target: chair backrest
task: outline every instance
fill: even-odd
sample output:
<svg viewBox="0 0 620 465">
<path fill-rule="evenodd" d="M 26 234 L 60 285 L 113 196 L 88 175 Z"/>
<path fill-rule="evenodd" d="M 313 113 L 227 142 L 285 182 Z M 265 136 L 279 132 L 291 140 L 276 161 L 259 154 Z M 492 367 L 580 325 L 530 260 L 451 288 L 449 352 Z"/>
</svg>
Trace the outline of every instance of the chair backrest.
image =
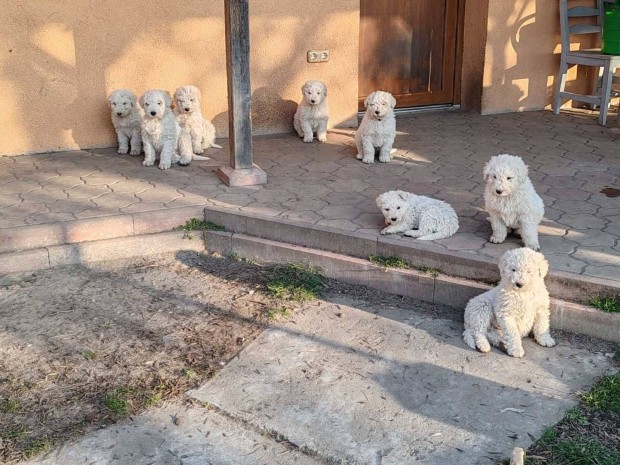
<svg viewBox="0 0 620 465">
<path fill-rule="evenodd" d="M 562 52 L 565 53 L 569 51 L 571 42 L 570 35 L 591 34 L 597 34 L 599 40 L 602 35 L 604 8 L 604 4 L 606 0 L 595 0 L 593 7 L 581 6 L 570 6 L 570 0 L 559 0 L 560 23 Z M 570 21 L 569 18 L 575 18 Z"/>
</svg>

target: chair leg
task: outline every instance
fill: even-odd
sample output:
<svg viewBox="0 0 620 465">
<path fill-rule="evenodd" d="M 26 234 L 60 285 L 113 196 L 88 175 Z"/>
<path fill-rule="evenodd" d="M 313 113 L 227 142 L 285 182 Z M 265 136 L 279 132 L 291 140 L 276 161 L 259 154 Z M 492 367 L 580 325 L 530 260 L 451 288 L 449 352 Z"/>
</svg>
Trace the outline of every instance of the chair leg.
<svg viewBox="0 0 620 465">
<path fill-rule="evenodd" d="M 560 66 L 560 70 L 557 77 L 557 82 L 555 98 L 554 97 L 553 112 L 555 115 L 559 114 L 562 102 L 562 98 L 561 94 L 564 92 L 566 80 L 567 70 L 568 68 L 566 63 L 562 59 Z"/>
<path fill-rule="evenodd" d="M 599 124 L 605 126 L 610 102 L 611 87 L 612 75 L 612 70 L 608 61 L 603 68 L 602 81 L 601 79 L 600 100 Z"/>
</svg>

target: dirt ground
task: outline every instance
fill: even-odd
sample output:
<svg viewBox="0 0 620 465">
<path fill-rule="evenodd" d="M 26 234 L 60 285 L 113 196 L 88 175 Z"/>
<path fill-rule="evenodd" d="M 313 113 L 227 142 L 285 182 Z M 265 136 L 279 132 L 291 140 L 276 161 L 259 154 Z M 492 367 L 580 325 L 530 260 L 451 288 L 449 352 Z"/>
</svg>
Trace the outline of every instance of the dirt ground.
<svg viewBox="0 0 620 465">
<path fill-rule="evenodd" d="M 13 463 L 53 447 L 65 440 L 130 416 L 168 399 L 189 402 L 184 393 L 211 377 L 279 315 L 288 315 L 302 304 L 273 296 L 267 290 L 269 268 L 238 260 L 190 252 L 180 252 L 176 254 L 83 266 L 63 267 L 45 271 L 0 277 L 0 463 Z M 337 295 L 379 306 L 407 306 L 439 316 L 455 318 L 454 310 L 329 280 L 324 299 Z M 600 342 L 565 334 L 573 344 L 591 344 L 600 350 Z"/>
</svg>

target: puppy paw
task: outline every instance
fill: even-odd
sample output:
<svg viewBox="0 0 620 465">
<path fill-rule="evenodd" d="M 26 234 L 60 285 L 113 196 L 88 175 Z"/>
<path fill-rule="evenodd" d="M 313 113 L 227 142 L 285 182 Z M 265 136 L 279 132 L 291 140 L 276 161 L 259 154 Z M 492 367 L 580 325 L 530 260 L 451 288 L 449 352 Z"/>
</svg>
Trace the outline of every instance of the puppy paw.
<svg viewBox="0 0 620 465">
<path fill-rule="evenodd" d="M 521 347 L 517 348 L 515 348 L 509 349 L 507 351 L 508 355 L 509 355 L 516 358 L 520 358 L 524 357 L 525 353 L 523 348 Z"/>
<path fill-rule="evenodd" d="M 372 158 L 362 158 L 362 163 L 371 164 L 375 163 L 374 162 L 374 157 Z"/>
<path fill-rule="evenodd" d="M 380 234 L 383 235 L 389 234 L 388 228 L 383 228 L 385 229 L 381 230 Z"/>
<path fill-rule="evenodd" d="M 492 243 L 499 244 L 503 242 L 505 240 L 495 236 L 491 236 L 489 240 Z"/>
<path fill-rule="evenodd" d="M 178 164 L 181 166 L 188 166 L 190 163 L 190 161 L 181 159 L 182 160 L 179 160 Z"/>
<path fill-rule="evenodd" d="M 130 155 L 135 156 L 140 155 L 141 151 L 136 149 L 132 149 L 130 152 Z"/>
<path fill-rule="evenodd" d="M 201 147 L 196 147 L 193 149 L 193 153 L 198 154 L 202 154 L 204 153 L 204 149 Z"/>
<path fill-rule="evenodd" d="M 478 350 L 483 353 L 487 353 L 490 352 L 491 348 L 491 347 L 488 341 L 477 341 L 476 345 Z"/>
<path fill-rule="evenodd" d="M 303 141 L 305 143 L 312 143 L 313 141 L 313 136 L 304 136 Z"/>
<path fill-rule="evenodd" d="M 326 134 L 321 134 L 317 136 L 318 141 L 321 142 L 327 142 L 327 138 Z"/>
<path fill-rule="evenodd" d="M 126 154 L 128 153 L 128 149 L 123 147 L 119 147 L 117 151 L 118 154 Z"/>
<path fill-rule="evenodd" d="M 152 166 L 154 165 L 154 161 L 148 160 L 144 160 L 142 163 L 143 166 Z"/>
<path fill-rule="evenodd" d="M 356 155 L 356 159 L 361 160 L 363 159 L 363 154 L 359 153 Z"/>
<path fill-rule="evenodd" d="M 540 345 L 544 347 L 552 347 L 556 345 L 556 343 L 554 339 L 548 334 L 544 334 L 536 338 L 536 342 Z"/>
<path fill-rule="evenodd" d="M 166 163 L 162 162 L 159 164 L 159 168 L 162 170 L 166 170 L 170 168 L 171 164 L 170 163 Z"/>
<path fill-rule="evenodd" d="M 535 251 L 540 251 L 540 246 L 537 242 L 536 244 L 525 244 L 525 246 Z"/>
</svg>

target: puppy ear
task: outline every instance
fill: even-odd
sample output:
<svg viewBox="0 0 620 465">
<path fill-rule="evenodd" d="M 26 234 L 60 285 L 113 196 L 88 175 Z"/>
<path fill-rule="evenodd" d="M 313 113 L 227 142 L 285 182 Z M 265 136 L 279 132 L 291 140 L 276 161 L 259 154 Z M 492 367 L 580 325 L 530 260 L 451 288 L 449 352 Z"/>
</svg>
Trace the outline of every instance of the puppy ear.
<svg viewBox="0 0 620 465">
<path fill-rule="evenodd" d="M 397 194 L 401 199 L 406 201 L 408 198 L 410 194 L 408 192 L 400 191 L 396 191 Z"/>
<path fill-rule="evenodd" d="M 485 181 L 489 179 L 491 169 L 490 164 L 490 162 L 486 162 L 483 169 L 483 177 Z"/>
<path fill-rule="evenodd" d="M 139 103 L 140 107 L 144 108 L 144 94 L 142 94 L 139 99 Z"/>
<path fill-rule="evenodd" d="M 390 108 L 395 108 L 396 103 L 396 99 L 391 95 L 389 95 L 389 100 Z"/>
<path fill-rule="evenodd" d="M 368 105 L 368 101 L 370 97 L 370 94 L 369 94 L 364 101 L 364 107 L 366 108 Z"/>
<path fill-rule="evenodd" d="M 383 207 L 383 193 L 376 198 L 376 204 L 378 208 L 382 209 Z"/>
<path fill-rule="evenodd" d="M 324 95 L 327 96 L 327 85 L 326 87 L 325 83 L 321 82 L 321 88 Z"/>
<path fill-rule="evenodd" d="M 545 258 L 541 253 L 537 252 L 537 253 L 539 257 L 538 261 L 539 269 L 539 275 L 542 279 L 543 278 L 547 275 L 549 269 L 549 265 L 547 260 Z"/>
<path fill-rule="evenodd" d="M 169 93 L 165 91 L 164 98 L 166 105 L 166 107 L 171 108 L 172 108 L 172 99 Z"/>
<path fill-rule="evenodd" d="M 200 102 L 201 100 L 201 94 L 200 90 L 196 87 L 194 87 L 194 89 L 197 101 Z"/>
<path fill-rule="evenodd" d="M 301 87 L 301 91 L 302 95 L 305 95 L 306 84 L 303 84 Z"/>
<path fill-rule="evenodd" d="M 111 106 L 112 104 L 113 94 L 111 93 L 108 97 L 107 102 L 108 100 L 108 105 Z"/>
<path fill-rule="evenodd" d="M 511 251 L 509 250 L 500 256 L 498 263 L 498 266 L 500 273 L 501 278 L 503 279 L 504 275 L 504 271 L 506 267 L 506 265 L 507 259 Z"/>
</svg>

